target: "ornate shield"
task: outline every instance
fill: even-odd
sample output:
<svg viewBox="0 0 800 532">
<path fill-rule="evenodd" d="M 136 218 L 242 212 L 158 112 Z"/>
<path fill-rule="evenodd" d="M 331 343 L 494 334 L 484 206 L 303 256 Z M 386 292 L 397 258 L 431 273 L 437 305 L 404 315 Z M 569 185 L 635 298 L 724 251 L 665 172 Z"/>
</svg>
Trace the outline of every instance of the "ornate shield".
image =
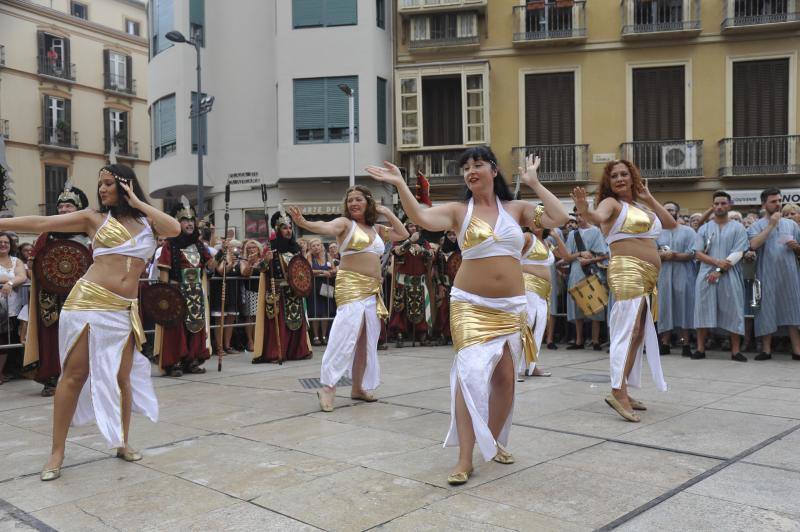
<svg viewBox="0 0 800 532">
<path fill-rule="evenodd" d="M 145 318 L 165 327 L 172 327 L 181 324 L 185 318 L 187 309 L 184 298 L 179 289 L 166 283 L 155 283 L 142 288 L 142 308 Z"/>
<path fill-rule="evenodd" d="M 312 294 L 314 286 L 313 272 L 309 263 L 305 258 L 298 254 L 290 260 L 286 269 L 286 277 L 289 285 L 297 296 L 308 297 Z"/>
<path fill-rule="evenodd" d="M 81 244 L 71 240 L 59 240 L 50 241 L 36 257 L 34 263 L 34 272 L 43 289 L 51 293 L 62 295 L 67 295 L 75 284 L 85 273 L 92 263 L 92 256 L 88 249 Z"/>
<path fill-rule="evenodd" d="M 454 280 L 462 262 L 462 256 L 460 252 L 454 251 L 448 259 L 446 265 L 446 275 L 450 278 L 451 282 Z"/>
</svg>

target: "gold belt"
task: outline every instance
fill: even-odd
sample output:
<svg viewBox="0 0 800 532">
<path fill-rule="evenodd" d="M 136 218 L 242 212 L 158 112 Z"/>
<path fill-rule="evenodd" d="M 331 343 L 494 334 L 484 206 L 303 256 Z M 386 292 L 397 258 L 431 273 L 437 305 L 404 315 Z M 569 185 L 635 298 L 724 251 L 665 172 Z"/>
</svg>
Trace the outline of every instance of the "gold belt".
<svg viewBox="0 0 800 532">
<path fill-rule="evenodd" d="M 494 309 L 457 300 L 451 300 L 450 309 L 450 322 L 454 348 L 457 352 L 468 347 L 484 343 L 501 336 L 517 333 L 521 334 L 523 347 L 528 364 L 537 360 L 537 355 L 532 333 L 528 323 L 528 314 L 524 311 L 518 314 Z"/>
<path fill-rule="evenodd" d="M 383 320 L 388 318 L 388 312 L 383 301 L 381 293 L 381 280 L 362 274 L 347 270 L 339 270 L 336 275 L 334 296 L 337 306 L 342 306 L 346 304 L 362 300 L 374 294 L 377 299 L 377 314 L 379 318 Z"/>
<path fill-rule="evenodd" d="M 140 350 L 145 341 L 145 337 L 139 314 L 138 300 L 125 298 L 116 294 L 96 283 L 82 278 L 78 280 L 70 292 L 63 306 L 63 310 L 88 311 L 130 311 L 130 319 L 137 346 Z"/>
<path fill-rule="evenodd" d="M 644 260 L 630 256 L 613 256 L 609 262 L 608 273 L 608 284 L 616 300 L 623 301 L 642 297 L 651 296 L 651 307 L 654 320 L 658 320 L 657 296 L 657 284 L 659 273 L 658 267 Z"/>
<path fill-rule="evenodd" d="M 551 292 L 551 282 L 548 280 L 530 273 L 523 273 L 523 277 L 526 291 L 533 292 L 546 300 L 549 300 Z"/>
</svg>

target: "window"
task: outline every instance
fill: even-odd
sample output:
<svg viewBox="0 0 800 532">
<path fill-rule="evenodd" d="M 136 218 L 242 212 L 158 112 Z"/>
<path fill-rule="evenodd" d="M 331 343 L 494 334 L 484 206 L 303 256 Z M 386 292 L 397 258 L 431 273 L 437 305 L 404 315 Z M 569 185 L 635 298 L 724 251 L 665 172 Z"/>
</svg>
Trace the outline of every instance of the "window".
<svg viewBox="0 0 800 532">
<path fill-rule="evenodd" d="M 70 59 L 70 43 L 69 39 L 43 32 L 38 32 L 38 59 L 39 73 L 60 78 L 72 79 Z"/>
<path fill-rule="evenodd" d="M 132 20 L 126 19 L 125 24 L 125 29 L 126 33 L 136 36 L 140 36 L 140 23 Z"/>
<path fill-rule="evenodd" d="M 458 67 L 437 75 L 422 76 L 417 73 L 403 73 L 398 76 L 397 106 L 400 110 L 398 126 L 399 147 L 440 146 L 458 146 L 468 144 L 482 144 L 488 142 L 489 121 L 488 116 L 488 73 L 483 69 L 476 72 L 474 68 L 464 69 Z"/>
<path fill-rule="evenodd" d="M 57 146 L 72 146 L 71 113 L 71 102 L 63 98 L 46 95 L 43 98 L 43 132 L 42 143 Z"/>
<path fill-rule="evenodd" d="M 88 9 L 87 5 L 78 2 L 72 1 L 70 8 L 71 15 L 81 19 L 88 20 Z"/>
<path fill-rule="evenodd" d="M 112 144 L 116 145 L 117 149 L 117 153 L 125 155 L 129 154 L 128 117 L 128 112 L 115 109 L 104 109 L 104 131 L 105 147 L 106 153 L 110 153 Z"/>
<path fill-rule="evenodd" d="M 204 0 L 190 0 L 190 35 L 192 40 L 196 40 L 202 47 L 205 43 L 204 34 L 205 17 Z"/>
<path fill-rule="evenodd" d="M 784 15 L 788 13 L 787 0 L 736 0 L 734 3 L 734 12 L 736 18 L 745 17 L 755 17 L 767 15 Z"/>
<path fill-rule="evenodd" d="M 645 0 L 637 2 L 634 6 L 634 21 L 635 25 L 662 25 L 666 24 L 679 23 L 683 21 L 683 0 Z"/>
<path fill-rule="evenodd" d="M 131 74 L 132 66 L 131 57 L 112 50 L 104 50 L 105 61 L 106 79 L 105 88 L 112 90 L 124 92 L 129 92 L 132 85 Z"/>
<path fill-rule="evenodd" d="M 359 137 L 358 131 L 359 117 L 358 78 L 354 76 L 343 77 L 295 79 L 293 88 L 294 98 L 294 113 L 295 143 L 312 143 L 345 142 L 349 140 L 349 99 L 339 88 L 339 84 L 346 84 L 354 91 L 355 121 L 354 126 L 355 142 Z"/>
<path fill-rule="evenodd" d="M 378 28 L 385 29 L 385 21 L 386 17 L 385 6 L 385 0 L 376 0 L 376 24 Z"/>
<path fill-rule="evenodd" d="M 752 61 L 738 61 L 733 63 L 733 137 L 776 136 L 789 135 L 789 87 L 790 71 L 788 58 Z"/>
<path fill-rule="evenodd" d="M 150 26 L 151 36 L 151 58 L 169 47 L 173 44 L 165 38 L 165 34 L 174 29 L 174 9 L 173 0 L 153 0 L 150 2 L 151 10 L 151 22 Z"/>
<path fill-rule="evenodd" d="M 200 121 L 199 124 L 202 130 L 201 137 L 202 138 L 203 154 L 207 156 L 207 114 L 204 114 L 199 117 Z M 191 119 L 191 152 L 197 154 L 197 123 L 198 117 L 193 116 Z M 197 93 L 192 91 L 191 96 L 193 114 L 198 108 Z M 206 96 L 206 94 L 202 94 L 202 98 Z"/>
<path fill-rule="evenodd" d="M 548 148 L 537 148 L 535 153 L 542 155 L 542 165 L 539 176 L 570 174 L 576 170 L 575 136 L 575 72 L 556 72 L 529 74 L 525 76 L 524 96 L 525 100 L 525 146 L 552 146 Z"/>
<path fill-rule="evenodd" d="M 176 119 L 175 94 L 157 100 L 152 106 L 151 119 L 153 134 L 153 139 L 154 159 L 158 159 L 176 151 Z"/>
<path fill-rule="evenodd" d="M 387 144 L 387 80 L 379 77 L 377 79 L 377 140 L 379 144 Z"/>
<path fill-rule="evenodd" d="M 474 39 L 478 37 L 477 28 L 477 13 L 463 13 L 459 14 L 449 13 L 442 14 L 415 16 L 411 22 L 411 41 L 454 41 L 460 39 Z"/>
<path fill-rule="evenodd" d="M 57 207 L 57 203 L 58 197 L 63 190 L 67 179 L 67 167 L 53 166 L 45 165 L 45 213 L 47 216 L 58 214 Z"/>
<path fill-rule="evenodd" d="M 299 28 L 353 25 L 357 25 L 357 0 L 292 0 L 292 6 L 293 28 Z"/>
<path fill-rule="evenodd" d="M 633 141 L 685 140 L 685 76 L 684 65 L 652 68 L 638 68 L 633 70 Z"/>
</svg>

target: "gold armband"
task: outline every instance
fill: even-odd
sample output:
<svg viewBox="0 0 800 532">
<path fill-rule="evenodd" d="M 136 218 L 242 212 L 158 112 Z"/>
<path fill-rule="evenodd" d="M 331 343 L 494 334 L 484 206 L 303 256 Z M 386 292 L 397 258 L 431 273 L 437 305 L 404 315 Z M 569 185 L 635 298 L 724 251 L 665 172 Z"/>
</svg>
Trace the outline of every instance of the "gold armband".
<svg viewBox="0 0 800 532">
<path fill-rule="evenodd" d="M 541 221 L 543 216 L 545 212 L 545 209 L 543 205 L 537 205 L 535 208 L 534 214 L 532 222 L 534 228 L 540 229 L 543 228 Z"/>
<path fill-rule="evenodd" d="M 386 226 L 382 226 L 382 239 L 386 242 L 388 241 L 390 234 L 391 230 L 390 228 Z"/>
</svg>

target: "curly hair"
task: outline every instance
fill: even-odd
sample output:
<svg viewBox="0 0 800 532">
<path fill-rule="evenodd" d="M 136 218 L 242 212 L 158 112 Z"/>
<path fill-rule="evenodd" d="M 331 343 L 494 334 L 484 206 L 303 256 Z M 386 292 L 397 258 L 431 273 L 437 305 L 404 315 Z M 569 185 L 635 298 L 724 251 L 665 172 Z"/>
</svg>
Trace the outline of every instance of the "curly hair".
<svg viewBox="0 0 800 532">
<path fill-rule="evenodd" d="M 97 197 L 100 208 L 98 212 L 105 213 L 110 211 L 112 216 L 118 219 L 126 217 L 137 218 L 141 218 L 146 215 L 137 209 L 132 208 L 127 201 L 127 197 L 123 189 L 119 186 L 119 182 L 115 180 L 115 187 L 118 199 L 118 203 L 113 206 L 107 206 L 102 203 L 99 192 L 99 183 L 98 186 Z M 137 177 L 132 168 L 121 164 L 111 164 L 101 168 L 99 172 L 109 172 L 117 179 L 121 178 L 127 181 L 134 194 L 145 204 L 149 204 Z"/>
<path fill-rule="evenodd" d="M 624 164 L 628 169 L 631 176 L 632 194 L 632 201 L 636 202 L 638 198 L 640 188 L 644 185 L 639 168 L 632 162 L 623 159 L 609 162 L 605 165 L 599 188 L 598 189 L 596 199 L 596 206 L 604 199 L 610 197 L 618 200 L 617 194 L 612 190 L 611 181 L 611 173 L 614 167 L 619 164 Z"/>
<path fill-rule="evenodd" d="M 359 192 L 363 194 L 367 202 L 367 206 L 364 215 L 364 224 L 371 226 L 377 222 L 378 215 L 377 210 L 377 205 L 369 188 L 362 185 L 355 185 L 347 189 L 344 197 L 342 210 L 343 216 L 349 219 L 352 219 L 348 207 L 347 202 L 349 195 L 353 192 Z"/>
</svg>

